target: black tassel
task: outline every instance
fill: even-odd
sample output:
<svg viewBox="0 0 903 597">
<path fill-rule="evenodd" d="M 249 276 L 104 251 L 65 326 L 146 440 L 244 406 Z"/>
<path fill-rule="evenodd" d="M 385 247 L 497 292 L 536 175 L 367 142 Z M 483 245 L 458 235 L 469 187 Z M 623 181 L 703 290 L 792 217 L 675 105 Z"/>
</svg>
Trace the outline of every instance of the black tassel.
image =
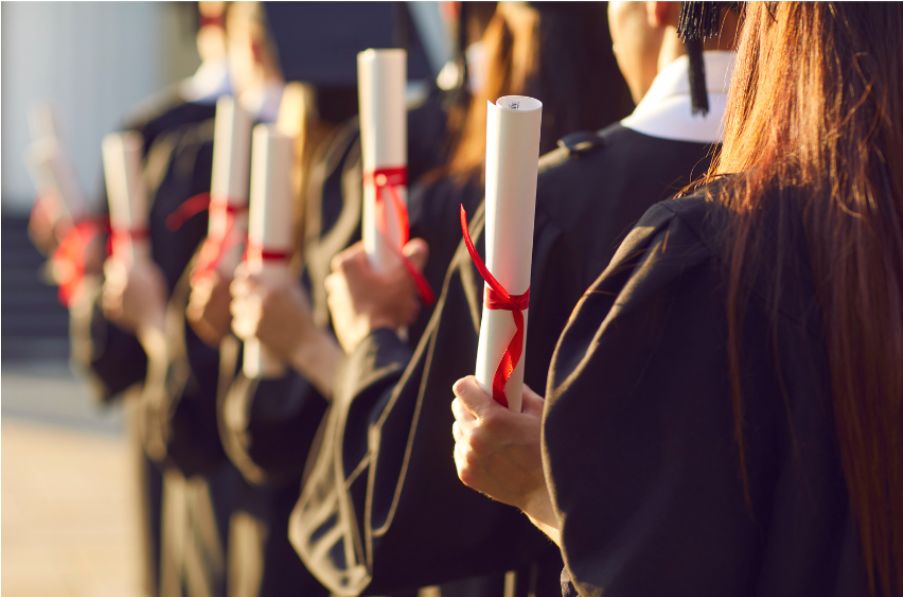
<svg viewBox="0 0 903 597">
<path fill-rule="evenodd" d="M 703 41 L 719 34 L 720 16 L 723 2 L 684 1 L 682 4 L 679 16 L 678 33 L 682 41 Z"/>
<path fill-rule="evenodd" d="M 719 35 L 721 9 L 725 3 L 717 2 L 686 1 L 682 4 L 679 16 L 678 35 L 687 48 L 689 63 L 689 81 L 693 114 L 707 115 L 709 109 L 703 52 L 703 44 L 706 39 Z"/>
<path fill-rule="evenodd" d="M 689 80 L 692 110 L 693 115 L 698 114 L 707 115 L 709 107 L 705 71 L 705 66 L 703 58 L 703 43 L 701 40 L 685 41 L 688 52 L 689 64 Z"/>
</svg>

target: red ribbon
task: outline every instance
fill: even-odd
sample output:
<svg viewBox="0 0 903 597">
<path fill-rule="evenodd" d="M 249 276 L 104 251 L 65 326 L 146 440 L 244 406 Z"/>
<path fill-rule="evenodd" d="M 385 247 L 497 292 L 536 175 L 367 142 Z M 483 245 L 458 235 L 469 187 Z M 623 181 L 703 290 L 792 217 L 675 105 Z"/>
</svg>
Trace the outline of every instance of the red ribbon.
<svg viewBox="0 0 903 597">
<path fill-rule="evenodd" d="M 58 285 L 58 298 L 65 307 L 69 306 L 85 276 L 85 253 L 89 244 L 100 234 L 109 228 L 106 218 L 84 219 L 72 228 L 64 237 L 51 256 L 51 261 Z"/>
<path fill-rule="evenodd" d="M 247 208 L 242 205 L 234 205 L 225 197 L 211 197 L 210 193 L 206 192 L 194 196 L 188 199 L 176 210 L 167 217 L 166 224 L 167 228 L 173 231 L 178 230 L 188 219 L 205 210 L 209 210 L 209 218 L 223 217 L 226 222 L 224 234 L 213 237 L 208 235 L 203 244 L 200 251 L 197 264 L 191 276 L 193 282 L 200 278 L 211 274 L 218 266 L 224 254 L 232 247 L 244 239 L 235 234 L 235 222 L 238 215 L 246 212 Z"/>
<path fill-rule="evenodd" d="M 249 242 L 244 257 L 245 261 L 252 259 L 263 261 L 275 261 L 288 260 L 291 256 L 290 251 L 264 247 L 260 244 Z"/>
<path fill-rule="evenodd" d="M 425 277 L 401 251 L 409 239 L 409 221 L 407 208 L 398 191 L 397 186 L 407 186 L 407 170 L 405 166 L 378 168 L 371 172 L 364 172 L 364 185 L 374 185 L 376 190 L 375 199 L 375 212 L 376 226 L 378 231 L 394 254 L 399 258 L 407 272 L 414 282 L 422 301 L 428 305 L 432 305 L 436 299 L 433 291 Z M 384 195 L 381 190 L 386 188 L 397 216 L 401 233 L 401 237 L 397 246 L 393 245 L 389 240 Z"/>
<path fill-rule="evenodd" d="M 112 256 L 115 252 L 115 247 L 123 243 L 136 241 L 147 240 L 149 237 L 149 232 L 147 228 L 137 228 L 133 229 L 121 228 L 112 228 L 108 219 L 104 219 L 104 231 L 108 232 L 107 254 Z"/>
<path fill-rule="evenodd" d="M 462 204 L 460 214 L 464 241 L 471 258 L 487 285 L 484 289 L 484 305 L 490 310 L 504 310 L 511 311 L 516 327 L 516 331 L 504 353 L 497 367 L 492 385 L 493 398 L 502 405 L 507 407 L 508 403 L 505 391 L 506 385 L 520 359 L 523 349 L 524 327 L 524 319 L 522 311 L 529 307 L 530 288 L 521 295 L 510 295 L 506 289 L 498 282 L 488 269 L 476 250 L 469 232 L 466 213 Z"/>
</svg>

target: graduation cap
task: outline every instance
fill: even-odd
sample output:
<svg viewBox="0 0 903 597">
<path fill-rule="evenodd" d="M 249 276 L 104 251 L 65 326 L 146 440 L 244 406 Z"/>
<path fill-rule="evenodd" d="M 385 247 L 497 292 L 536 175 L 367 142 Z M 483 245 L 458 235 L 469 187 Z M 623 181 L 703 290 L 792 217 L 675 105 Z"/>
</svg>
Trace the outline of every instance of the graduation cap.
<svg viewBox="0 0 903 597">
<path fill-rule="evenodd" d="M 317 86 L 354 88 L 357 83 L 357 53 L 366 49 L 402 47 L 408 50 L 408 79 L 433 79 L 426 56 L 403 2 L 313 2 L 263 2 L 267 29 L 277 51 L 279 64 L 286 81 L 304 81 Z"/>
<path fill-rule="evenodd" d="M 682 3 L 679 15 L 678 34 L 681 40 L 686 46 L 689 60 L 689 80 L 693 115 L 699 113 L 706 115 L 709 109 L 703 54 L 703 44 L 706 39 L 720 35 L 721 13 L 722 9 L 727 8 L 733 2 L 718 2 L 686 1 Z"/>
</svg>

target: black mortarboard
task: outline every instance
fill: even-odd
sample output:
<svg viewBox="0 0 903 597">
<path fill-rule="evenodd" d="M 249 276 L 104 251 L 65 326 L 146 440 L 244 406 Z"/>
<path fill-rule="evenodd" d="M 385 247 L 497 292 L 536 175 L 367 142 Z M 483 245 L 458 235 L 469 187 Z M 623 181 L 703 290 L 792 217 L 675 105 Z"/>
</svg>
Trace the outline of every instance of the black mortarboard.
<svg viewBox="0 0 903 597">
<path fill-rule="evenodd" d="M 689 63 L 689 81 L 693 114 L 701 113 L 705 116 L 709 109 L 703 54 L 703 44 L 706 39 L 720 35 L 721 10 L 727 6 L 729 2 L 684 1 L 680 10 L 678 29 L 678 35 L 687 48 Z"/>
<path fill-rule="evenodd" d="M 278 60 L 286 81 L 304 81 L 316 86 L 339 87 L 355 87 L 357 82 L 357 53 L 369 48 L 387 48 L 408 46 L 408 79 L 433 79 L 425 53 L 413 27 L 407 30 L 407 9 L 402 2 L 313 2 L 263 2 L 267 28 L 278 54 Z"/>
</svg>

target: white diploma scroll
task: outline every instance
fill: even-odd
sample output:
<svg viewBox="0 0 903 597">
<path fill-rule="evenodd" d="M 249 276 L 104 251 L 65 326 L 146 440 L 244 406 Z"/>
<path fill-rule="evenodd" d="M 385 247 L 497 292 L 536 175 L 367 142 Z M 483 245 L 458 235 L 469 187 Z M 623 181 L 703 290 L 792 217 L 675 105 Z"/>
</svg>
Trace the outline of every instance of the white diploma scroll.
<svg viewBox="0 0 903 597">
<path fill-rule="evenodd" d="M 104 170 L 108 197 L 112 240 L 114 254 L 134 264 L 139 259 L 149 258 L 149 250 L 147 220 L 148 211 L 146 193 L 142 172 L 142 151 L 143 139 L 139 132 L 129 131 L 123 132 L 111 133 L 104 137 L 102 147 Z"/>
<path fill-rule="evenodd" d="M 532 259 L 534 221 L 542 105 L 537 99 L 519 96 L 507 96 L 488 106 L 487 126 L 485 208 L 485 262 L 488 270 L 511 296 L 521 295 L 529 289 Z M 484 300 L 475 375 L 483 390 L 492 395 L 492 387 L 497 368 L 516 331 L 514 316 L 511 311 L 487 308 Z M 509 408 L 517 412 L 521 411 L 524 358 L 522 354 L 505 387 Z M 524 345 L 526 341 L 527 310 L 524 310 Z"/>
<path fill-rule="evenodd" d="M 62 139 L 59 114 L 53 105 L 49 103 L 41 103 L 30 106 L 27 113 L 28 124 L 33 141 L 38 141 L 47 138 L 52 138 L 58 140 Z"/>
<path fill-rule="evenodd" d="M 73 163 L 60 144 L 58 139 L 51 137 L 44 137 L 31 144 L 26 153 L 26 164 L 39 194 L 43 197 L 53 198 L 54 219 L 63 216 L 67 216 L 77 223 L 85 216 L 87 203 Z"/>
<path fill-rule="evenodd" d="M 291 175 L 294 158 L 293 138 L 278 131 L 275 125 L 260 124 L 253 128 L 251 163 L 251 185 L 248 228 L 247 268 L 249 272 L 275 278 L 289 276 L 288 264 L 292 247 L 295 203 L 292 192 Z M 249 378 L 278 377 L 285 373 L 285 363 L 274 356 L 254 338 L 245 342 L 243 368 L 244 374 Z"/>
<path fill-rule="evenodd" d="M 390 188 L 381 188 L 379 200 L 385 201 L 385 236 L 379 232 L 376 214 L 377 185 L 384 185 L 387 180 L 378 173 L 382 170 L 392 171 L 407 170 L 407 115 L 405 99 L 407 53 L 400 49 L 368 50 L 358 53 L 358 78 L 361 145 L 364 180 L 362 234 L 364 247 L 375 270 L 385 269 L 398 259 L 386 242 L 397 248 L 407 231 L 402 229 L 402 223 L 391 203 Z M 407 184 L 393 184 L 402 202 L 407 205 Z M 390 174 L 389 183 L 393 182 Z"/>
<path fill-rule="evenodd" d="M 247 228 L 247 215 L 250 169 L 252 119 L 232 96 L 223 96 L 217 102 L 215 123 L 211 191 L 208 226 L 208 241 L 213 242 L 226 251 L 219 256 L 218 266 L 224 274 L 231 276 L 241 259 L 243 244 L 237 241 Z M 226 239 L 226 235 L 233 235 L 231 239 Z"/>
</svg>

